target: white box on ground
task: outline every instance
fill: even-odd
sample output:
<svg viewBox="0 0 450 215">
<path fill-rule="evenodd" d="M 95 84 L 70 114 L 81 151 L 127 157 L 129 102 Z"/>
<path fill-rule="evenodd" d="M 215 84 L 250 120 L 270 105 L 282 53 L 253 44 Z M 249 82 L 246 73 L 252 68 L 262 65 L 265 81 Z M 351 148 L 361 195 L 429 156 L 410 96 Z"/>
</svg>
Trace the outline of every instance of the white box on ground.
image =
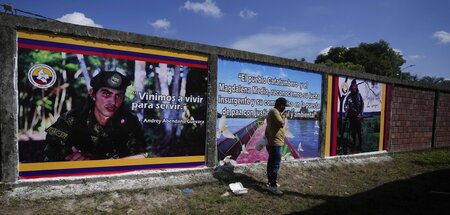
<svg viewBox="0 0 450 215">
<path fill-rule="evenodd" d="M 248 192 L 248 189 L 243 187 L 242 183 L 240 182 L 235 182 L 237 183 L 233 183 L 229 184 L 229 186 L 232 192 L 237 195 L 240 195 L 244 194 Z"/>
</svg>

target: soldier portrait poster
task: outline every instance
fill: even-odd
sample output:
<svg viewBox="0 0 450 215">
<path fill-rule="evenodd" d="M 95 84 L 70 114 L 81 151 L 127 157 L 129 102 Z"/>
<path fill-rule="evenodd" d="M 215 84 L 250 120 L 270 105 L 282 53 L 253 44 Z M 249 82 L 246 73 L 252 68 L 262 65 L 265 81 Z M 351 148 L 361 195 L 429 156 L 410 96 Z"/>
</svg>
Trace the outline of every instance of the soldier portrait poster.
<svg viewBox="0 0 450 215">
<path fill-rule="evenodd" d="M 275 100 L 280 97 L 287 98 L 288 106 L 284 112 L 286 116 L 286 131 L 285 144 L 282 154 L 284 160 L 319 157 L 321 101 L 322 103 L 322 75 L 316 73 L 242 61 L 220 58 L 218 63 L 217 104 L 217 115 L 216 134 L 219 160 L 221 160 L 228 156 L 240 163 L 250 163 L 267 162 L 268 154 L 265 148 L 257 150 L 258 144 L 263 141 L 266 124 L 265 119 L 270 109 L 274 107 Z"/>
<path fill-rule="evenodd" d="M 385 150 L 387 142 L 388 133 L 390 90 L 390 86 L 386 84 L 369 80 L 357 79 L 353 77 L 339 76 L 329 76 L 328 79 L 329 90 L 328 95 L 328 101 L 330 101 L 327 106 L 328 111 L 327 116 L 327 125 L 325 155 L 329 156 L 353 154 Z"/>
<path fill-rule="evenodd" d="M 151 47 L 76 38 L 59 35 L 24 32 L 18 32 L 18 56 L 17 61 L 19 100 L 18 120 L 19 164 L 19 175 L 22 179 L 33 178 L 118 173 L 138 170 L 199 167 L 205 165 L 206 116 L 208 60 L 207 56 L 160 49 Z M 90 127 L 78 122 L 75 110 L 89 107 L 87 101 L 90 97 L 91 81 L 101 72 L 115 72 L 121 75 L 106 75 L 103 81 L 108 86 L 118 86 L 128 79 L 130 83 L 123 92 L 121 109 L 129 115 L 120 118 L 118 111 L 113 114 L 118 119 L 118 124 L 111 123 L 108 128 L 95 125 L 95 117 L 90 118 L 95 126 Z M 115 154 L 116 148 L 110 152 L 96 151 L 90 152 L 90 159 L 78 161 L 73 156 L 57 155 L 58 151 L 50 151 L 46 137 L 52 136 L 58 140 L 52 142 L 62 148 L 67 147 L 68 142 L 64 141 L 70 137 L 74 139 L 70 149 L 82 154 L 81 146 L 103 139 L 113 142 L 118 138 L 126 140 L 138 131 L 143 130 L 139 135 L 141 143 L 138 157 Z M 70 132 L 80 130 L 86 131 L 84 137 L 77 137 Z"/>
</svg>

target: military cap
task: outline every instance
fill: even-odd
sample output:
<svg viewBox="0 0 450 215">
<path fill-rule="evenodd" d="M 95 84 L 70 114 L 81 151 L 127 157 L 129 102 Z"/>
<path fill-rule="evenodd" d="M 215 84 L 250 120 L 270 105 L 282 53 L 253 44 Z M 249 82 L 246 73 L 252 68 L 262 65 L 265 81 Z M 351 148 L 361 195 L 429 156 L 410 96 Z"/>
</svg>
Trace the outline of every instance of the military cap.
<svg viewBox="0 0 450 215">
<path fill-rule="evenodd" d="M 101 71 L 93 78 L 92 79 L 90 83 L 91 86 L 94 90 L 95 91 L 102 87 L 112 88 L 114 89 L 121 90 L 125 90 L 131 83 L 131 81 L 125 76 L 118 72 L 114 71 Z"/>
</svg>

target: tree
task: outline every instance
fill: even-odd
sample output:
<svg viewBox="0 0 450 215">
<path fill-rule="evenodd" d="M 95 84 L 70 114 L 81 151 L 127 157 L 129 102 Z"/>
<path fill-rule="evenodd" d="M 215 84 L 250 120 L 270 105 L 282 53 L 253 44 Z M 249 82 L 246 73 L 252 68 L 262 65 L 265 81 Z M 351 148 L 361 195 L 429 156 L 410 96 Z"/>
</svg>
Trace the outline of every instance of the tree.
<svg viewBox="0 0 450 215">
<path fill-rule="evenodd" d="M 424 83 L 436 86 L 441 87 L 449 88 L 450 90 L 450 80 L 440 77 L 425 76 L 421 78 L 414 81 L 416 81 L 422 83 Z"/>
<path fill-rule="evenodd" d="M 315 63 L 326 63 L 328 59 L 330 61 L 328 62 L 340 63 L 344 62 L 348 62 L 345 57 L 348 51 L 348 48 L 344 47 L 334 47 L 329 50 L 327 54 L 321 54 L 316 58 Z"/>
<path fill-rule="evenodd" d="M 391 77 L 397 77 L 401 73 L 400 67 L 406 62 L 401 54 L 393 50 L 386 41 L 381 40 L 375 43 L 360 43 L 358 47 L 347 48 L 345 47 L 339 47 L 331 48 L 327 54 L 320 54 L 315 61 L 316 64 L 323 64 L 356 71 L 371 73 L 373 74 Z"/>
<path fill-rule="evenodd" d="M 442 85 L 440 84 L 444 83 L 445 79 L 441 77 L 433 77 L 429 76 L 425 76 L 423 77 L 419 80 L 418 81 L 422 83 L 426 83 L 434 85 Z"/>
<path fill-rule="evenodd" d="M 439 86 L 450 88 L 450 80 L 448 79 L 446 79 L 440 83 L 439 82 Z"/>
<path fill-rule="evenodd" d="M 417 75 L 412 75 L 411 73 L 407 72 L 402 72 L 399 78 L 404 80 L 415 81 L 419 81 L 419 79 Z"/>
</svg>

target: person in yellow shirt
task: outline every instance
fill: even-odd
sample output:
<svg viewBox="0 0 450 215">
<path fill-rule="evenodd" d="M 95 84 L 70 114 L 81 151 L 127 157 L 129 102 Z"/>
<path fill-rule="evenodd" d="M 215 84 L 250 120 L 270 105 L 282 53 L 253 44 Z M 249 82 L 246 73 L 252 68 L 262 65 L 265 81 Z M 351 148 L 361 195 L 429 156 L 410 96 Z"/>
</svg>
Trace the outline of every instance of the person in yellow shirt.
<svg viewBox="0 0 450 215">
<path fill-rule="evenodd" d="M 281 97 L 276 99 L 274 108 L 271 109 L 268 114 L 266 120 L 267 126 L 265 132 L 266 137 L 268 141 L 266 148 L 268 152 L 269 156 L 267 164 L 267 172 L 268 182 L 267 186 L 271 192 L 278 195 L 282 195 L 283 193 L 279 188 L 277 181 L 278 172 L 280 167 L 281 159 L 282 148 L 285 143 L 284 138 L 285 140 L 285 116 L 282 114 L 285 109 L 287 105 L 287 100 Z"/>
</svg>

